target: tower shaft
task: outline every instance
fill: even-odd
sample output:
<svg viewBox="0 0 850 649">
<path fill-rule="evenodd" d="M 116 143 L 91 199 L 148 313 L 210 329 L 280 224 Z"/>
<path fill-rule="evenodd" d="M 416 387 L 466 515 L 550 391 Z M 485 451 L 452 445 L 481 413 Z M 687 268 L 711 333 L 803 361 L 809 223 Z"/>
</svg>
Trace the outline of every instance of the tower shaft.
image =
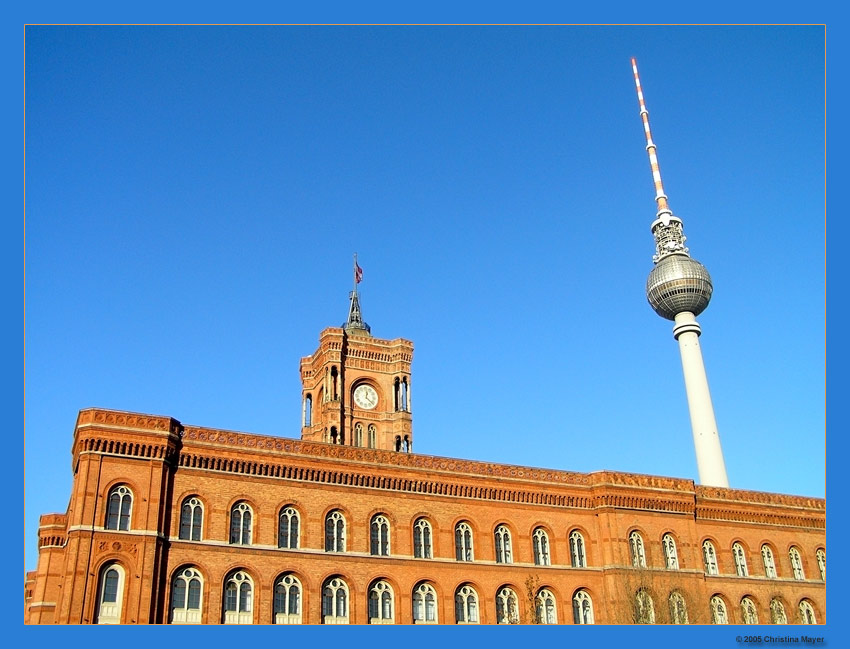
<svg viewBox="0 0 850 649">
<path fill-rule="evenodd" d="M 694 315 L 689 312 L 681 312 L 675 316 L 674 337 L 678 340 L 697 462 L 700 484 L 728 488 L 729 485 L 706 373 L 699 341 L 700 328 Z"/>
</svg>

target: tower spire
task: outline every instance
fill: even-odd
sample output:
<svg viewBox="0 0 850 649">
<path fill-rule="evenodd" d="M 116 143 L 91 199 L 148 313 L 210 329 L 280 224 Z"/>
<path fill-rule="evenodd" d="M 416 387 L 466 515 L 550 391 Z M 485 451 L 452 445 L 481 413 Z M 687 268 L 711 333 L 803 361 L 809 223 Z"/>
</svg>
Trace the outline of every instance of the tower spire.
<svg viewBox="0 0 850 649">
<path fill-rule="evenodd" d="M 653 259 L 654 266 L 649 275 L 646 287 L 647 300 L 658 315 L 674 322 L 673 334 L 679 345 L 699 474 L 700 484 L 723 487 L 729 486 L 699 341 L 701 329 L 695 318 L 708 306 L 713 290 L 710 275 L 703 265 L 691 258 L 684 244 L 683 221 L 672 214 L 663 186 L 657 156 L 657 148 L 651 136 L 648 111 L 646 107 L 635 58 L 631 57 L 631 61 L 655 189 L 656 217 L 651 226 L 656 249 Z"/>
<path fill-rule="evenodd" d="M 656 252 L 652 260 L 657 263 L 662 257 L 671 254 L 688 254 L 688 250 L 684 245 L 686 238 L 683 232 L 683 224 L 681 220 L 673 215 L 668 203 L 668 198 L 664 191 L 657 154 L 657 148 L 652 138 L 649 121 L 649 113 L 646 107 L 635 58 L 631 57 L 631 61 L 646 141 L 646 146 L 651 168 L 655 190 L 655 199 L 657 207 L 656 219 L 650 227 L 656 242 Z"/>
<path fill-rule="evenodd" d="M 357 262 L 357 254 L 354 252 L 353 273 L 353 290 L 349 293 L 350 301 L 349 313 L 347 321 L 343 324 L 343 328 L 349 335 L 360 335 L 371 336 L 371 331 L 370 326 L 363 321 L 359 301 L 357 286 L 362 280 L 363 271 Z"/>
</svg>

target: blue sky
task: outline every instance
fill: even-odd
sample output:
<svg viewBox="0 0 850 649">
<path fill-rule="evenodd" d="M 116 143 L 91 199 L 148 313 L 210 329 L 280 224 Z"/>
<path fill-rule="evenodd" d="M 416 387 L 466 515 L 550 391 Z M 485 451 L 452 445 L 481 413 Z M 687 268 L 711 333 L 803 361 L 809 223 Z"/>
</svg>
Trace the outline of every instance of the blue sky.
<svg viewBox="0 0 850 649">
<path fill-rule="evenodd" d="M 664 182 L 673 212 L 683 220 L 691 254 L 709 269 L 715 294 L 703 315 L 701 342 L 731 487 L 821 497 L 825 495 L 824 36 L 823 27 L 466 27 L 126 27 L 28 27 L 26 36 L 25 569 L 35 568 L 38 515 L 66 510 L 71 484 L 70 448 L 77 411 L 91 406 L 171 416 L 186 424 L 297 438 L 300 410 L 299 358 L 315 351 L 320 330 L 345 321 L 353 253 L 365 271 L 360 291 L 364 317 L 378 338 L 408 337 L 415 345 L 412 382 L 415 446 L 417 453 L 586 472 L 612 470 L 698 479 L 681 367 L 670 324 L 653 313 L 643 293 L 653 251 L 654 194 L 629 59 L 637 59 Z"/>
</svg>

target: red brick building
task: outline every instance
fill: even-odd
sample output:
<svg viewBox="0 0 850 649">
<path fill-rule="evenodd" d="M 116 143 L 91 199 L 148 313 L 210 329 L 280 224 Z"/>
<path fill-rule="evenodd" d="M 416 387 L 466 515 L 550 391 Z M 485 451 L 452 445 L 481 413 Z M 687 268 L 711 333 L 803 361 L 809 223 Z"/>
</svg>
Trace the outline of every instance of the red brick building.
<svg viewBox="0 0 850 649">
<path fill-rule="evenodd" d="M 31 624 L 148 623 L 358 624 L 465 623 L 825 623 L 825 500 L 700 486 L 689 480 L 609 472 L 585 474 L 414 454 L 410 375 L 413 347 L 409 341 L 375 339 L 361 320 L 355 292 L 347 325 L 322 331 L 318 350 L 300 361 L 304 403 L 301 439 L 277 438 L 183 424 L 174 418 L 98 409 L 80 411 L 72 445 L 73 484 L 67 513 L 41 516 L 38 567 L 25 578 L 25 622 Z"/>
</svg>

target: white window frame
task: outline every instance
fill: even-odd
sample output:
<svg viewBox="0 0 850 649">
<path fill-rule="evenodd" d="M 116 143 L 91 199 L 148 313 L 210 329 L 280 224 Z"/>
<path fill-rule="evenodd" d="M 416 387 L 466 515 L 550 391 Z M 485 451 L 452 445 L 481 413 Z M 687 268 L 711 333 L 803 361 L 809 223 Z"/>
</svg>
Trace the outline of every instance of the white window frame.
<svg viewBox="0 0 850 649">
<path fill-rule="evenodd" d="M 678 591 L 672 591 L 668 599 L 668 604 L 670 611 L 670 619 L 673 624 L 689 624 L 686 601 L 682 593 Z"/>
<path fill-rule="evenodd" d="M 573 530 L 570 534 L 570 555 L 572 568 L 587 568 L 587 563 L 586 545 L 582 533 L 578 530 Z"/>
<path fill-rule="evenodd" d="M 589 625 L 594 624 L 594 617 L 592 599 L 588 593 L 584 590 L 580 589 L 573 595 L 573 603 L 574 623 L 581 625 Z"/>
<path fill-rule="evenodd" d="M 552 592 L 547 588 L 543 588 L 538 593 L 535 599 L 535 612 L 538 624 L 557 624 L 557 602 Z"/>
<path fill-rule="evenodd" d="M 662 538 L 662 544 L 664 552 L 665 562 L 665 567 L 670 570 L 679 570 L 679 565 L 676 542 L 671 533 L 665 533 Z"/>
<path fill-rule="evenodd" d="M 746 596 L 741 599 L 741 613 L 744 624 L 759 624 L 757 608 L 753 600 L 750 597 Z"/>
<path fill-rule="evenodd" d="M 349 596 L 349 591 L 346 581 L 339 577 L 333 577 L 325 581 L 322 588 L 322 599 L 321 603 L 322 609 L 322 623 L 328 625 L 336 625 L 349 624 L 349 611 L 350 607 Z M 331 591 L 331 596 L 329 600 L 325 591 Z M 342 593 L 342 601 L 340 602 L 339 594 Z M 330 600 L 330 607 L 326 606 Z"/>
<path fill-rule="evenodd" d="M 179 569 L 172 580 L 171 587 L 171 624 L 200 624 L 202 619 L 204 584 L 203 576 L 199 570 L 192 565 Z M 199 581 L 199 598 L 197 607 L 189 608 L 190 586 L 193 581 Z M 185 582 L 184 589 L 184 602 L 176 602 L 174 597 L 176 585 L 179 580 Z"/>
<path fill-rule="evenodd" d="M 494 536 L 496 555 L 496 563 L 508 564 L 512 563 L 512 546 L 510 530 L 503 524 L 498 526 L 494 532 Z"/>
<path fill-rule="evenodd" d="M 369 599 L 368 603 L 369 619 L 369 624 L 379 624 L 384 625 L 391 624 L 395 624 L 395 600 L 393 588 L 386 580 L 380 580 L 372 584 L 369 590 Z M 372 601 L 376 601 L 376 609 L 373 609 Z M 387 612 L 386 607 L 387 601 L 389 604 L 389 609 Z M 373 615 L 377 612 L 377 616 Z"/>
<path fill-rule="evenodd" d="M 422 559 L 433 559 L 433 530 L 430 521 L 423 517 L 421 517 L 414 522 L 414 557 Z"/>
<path fill-rule="evenodd" d="M 629 534 L 629 542 L 631 565 L 636 568 L 647 568 L 645 549 L 642 536 L 636 529 Z"/>
<path fill-rule="evenodd" d="M 289 625 L 302 623 L 302 600 L 303 588 L 298 578 L 294 575 L 290 573 L 281 576 L 275 580 L 273 594 L 272 592 L 274 612 L 274 624 L 285 624 Z M 278 605 L 278 589 L 280 587 L 284 590 L 283 600 L 284 604 L 281 611 Z M 293 589 L 295 592 L 295 611 L 292 610 L 292 605 Z"/>
<path fill-rule="evenodd" d="M 799 602 L 798 609 L 800 617 L 800 623 L 806 625 L 817 624 L 814 608 L 811 603 L 804 599 Z"/>
<path fill-rule="evenodd" d="M 115 531 L 130 531 L 132 528 L 132 517 L 134 501 L 134 495 L 132 490 L 125 484 L 121 484 L 115 486 L 110 489 L 107 496 L 106 510 L 106 518 L 104 529 Z M 114 526 L 110 524 L 112 500 L 117 494 L 118 498 L 118 505 L 117 518 Z M 128 508 L 126 513 L 123 512 L 125 501 L 129 502 Z"/>
<path fill-rule="evenodd" d="M 254 516 L 252 507 L 246 501 L 239 501 L 232 506 L 230 512 L 229 545 L 237 545 L 248 546 L 252 545 L 252 540 L 254 524 Z M 238 540 L 234 540 L 233 532 L 234 528 L 234 517 L 238 514 L 239 518 L 239 527 Z M 245 519 L 246 513 L 249 518 L 249 525 L 246 535 L 245 524 Z"/>
<path fill-rule="evenodd" d="M 227 625 L 240 625 L 253 624 L 253 609 L 254 587 L 253 581 L 249 574 L 243 570 L 238 570 L 231 573 L 225 581 L 223 590 L 222 607 L 224 613 L 223 617 L 224 619 L 223 623 Z M 228 587 L 231 583 L 235 586 L 236 592 L 236 606 L 235 610 L 228 610 L 227 591 Z M 243 598 L 243 586 L 248 585 L 248 593 L 247 598 Z"/>
<path fill-rule="evenodd" d="M 789 557 L 793 575 L 795 580 L 805 580 L 805 575 L 800 551 L 796 546 L 792 546 L 789 550 Z"/>
<path fill-rule="evenodd" d="M 422 582 L 415 587 L 413 594 L 412 600 L 413 620 L 414 624 L 438 624 L 438 618 L 436 594 L 434 587 L 430 583 Z"/>
<path fill-rule="evenodd" d="M 497 624 L 519 624 L 519 619 L 518 597 L 512 588 L 505 586 L 498 591 L 496 597 L 496 610 Z"/>
<path fill-rule="evenodd" d="M 346 552 L 346 518 L 340 510 L 333 510 L 326 515 L 324 532 L 325 540 L 325 552 Z M 328 536 L 328 523 L 330 520 L 333 524 L 333 532 L 331 537 Z M 329 539 L 333 548 L 328 549 Z"/>
<path fill-rule="evenodd" d="M 542 566 L 547 566 L 551 565 L 548 534 L 545 529 L 539 527 L 534 530 L 532 538 L 534 559 L 535 565 Z"/>
<path fill-rule="evenodd" d="M 737 577 L 748 577 L 748 569 L 745 550 L 740 542 L 735 542 L 732 546 L 732 552 Z"/>
<path fill-rule="evenodd" d="M 474 561 L 474 545 L 472 528 L 469 523 L 462 521 L 455 526 L 455 538 L 456 560 L 460 561 L 469 562 Z"/>
<path fill-rule="evenodd" d="M 106 565 L 101 569 L 98 592 L 98 603 L 97 624 L 121 624 L 125 578 L 125 570 L 121 564 L 113 562 Z M 105 602 L 107 579 L 108 572 L 115 570 L 117 576 L 116 593 L 114 602 Z"/>
<path fill-rule="evenodd" d="M 728 624 L 729 622 L 728 612 L 725 600 L 718 595 L 713 595 L 710 601 L 712 624 Z"/>
<path fill-rule="evenodd" d="M 773 552 L 771 548 L 768 544 L 763 544 L 761 550 L 765 574 L 766 577 L 770 579 L 776 579 L 778 576 Z"/>
<path fill-rule="evenodd" d="M 480 620 L 478 600 L 478 593 L 470 584 L 464 584 L 457 589 L 455 593 L 455 618 L 456 624 L 479 624 Z"/>
<path fill-rule="evenodd" d="M 718 575 L 719 573 L 716 550 L 711 540 L 704 540 L 703 545 L 702 543 L 704 568 L 707 575 Z"/>
<path fill-rule="evenodd" d="M 373 556 L 390 556 L 390 535 L 391 531 L 389 519 L 382 513 L 372 517 L 370 524 L 370 554 Z"/>
</svg>

